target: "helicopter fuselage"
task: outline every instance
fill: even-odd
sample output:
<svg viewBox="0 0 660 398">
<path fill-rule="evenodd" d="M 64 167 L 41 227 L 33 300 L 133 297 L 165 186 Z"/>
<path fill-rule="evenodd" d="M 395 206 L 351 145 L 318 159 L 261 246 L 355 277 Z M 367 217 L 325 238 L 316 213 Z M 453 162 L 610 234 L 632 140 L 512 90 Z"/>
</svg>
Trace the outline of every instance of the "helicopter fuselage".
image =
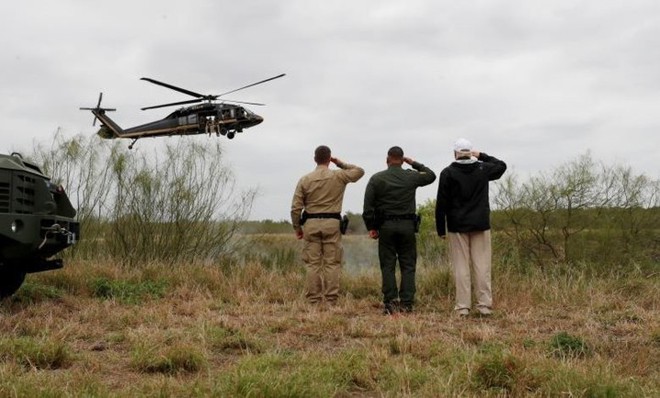
<svg viewBox="0 0 660 398">
<path fill-rule="evenodd" d="M 102 109 L 92 111 L 102 124 L 97 134 L 103 138 L 109 139 L 120 138 L 139 139 L 137 138 L 179 135 L 209 134 L 225 135 L 230 139 L 247 128 L 253 127 L 264 121 L 262 117 L 241 106 L 223 103 L 205 103 L 178 109 L 160 120 L 125 129 L 120 128 L 113 120 L 108 117 Z"/>
</svg>

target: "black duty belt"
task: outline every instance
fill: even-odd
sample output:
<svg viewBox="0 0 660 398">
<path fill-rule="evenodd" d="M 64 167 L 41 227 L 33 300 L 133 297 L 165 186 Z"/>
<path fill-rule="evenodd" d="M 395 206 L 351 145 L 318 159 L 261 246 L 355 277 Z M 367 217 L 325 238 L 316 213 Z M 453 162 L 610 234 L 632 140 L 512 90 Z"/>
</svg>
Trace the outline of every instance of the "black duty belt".
<svg viewBox="0 0 660 398">
<path fill-rule="evenodd" d="M 306 218 L 309 219 L 334 219 L 341 220 L 341 216 L 340 213 L 306 213 Z"/>
<path fill-rule="evenodd" d="M 386 215 L 382 218 L 385 220 L 416 220 L 417 216 L 416 214 L 404 214 L 402 215 Z"/>
</svg>

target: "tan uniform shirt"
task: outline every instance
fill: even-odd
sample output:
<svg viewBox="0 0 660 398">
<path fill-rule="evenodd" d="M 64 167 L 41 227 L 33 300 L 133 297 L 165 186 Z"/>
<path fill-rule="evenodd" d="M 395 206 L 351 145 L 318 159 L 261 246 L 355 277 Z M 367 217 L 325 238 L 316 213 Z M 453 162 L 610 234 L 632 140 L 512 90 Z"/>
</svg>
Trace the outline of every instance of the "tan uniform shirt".
<svg viewBox="0 0 660 398">
<path fill-rule="evenodd" d="M 325 165 L 320 165 L 312 172 L 302 177 L 297 184 L 293 198 L 291 208 L 291 218 L 294 229 L 300 228 L 300 218 L 303 208 L 308 213 L 340 213 L 342 210 L 342 203 L 346 185 L 351 182 L 355 182 L 361 178 L 365 173 L 363 169 L 357 166 L 346 163 L 341 163 L 338 170 L 331 170 Z"/>
</svg>

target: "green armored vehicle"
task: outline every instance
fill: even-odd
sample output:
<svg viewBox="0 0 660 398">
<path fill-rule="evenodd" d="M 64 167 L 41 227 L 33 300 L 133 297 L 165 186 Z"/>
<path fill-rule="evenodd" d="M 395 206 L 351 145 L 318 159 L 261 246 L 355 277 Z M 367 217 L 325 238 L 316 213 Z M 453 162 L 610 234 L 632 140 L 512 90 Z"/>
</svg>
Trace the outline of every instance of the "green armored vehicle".
<svg viewBox="0 0 660 398">
<path fill-rule="evenodd" d="M 63 264 L 62 259 L 51 259 L 52 256 L 75 243 L 79 236 L 79 225 L 74 219 L 76 213 L 62 187 L 52 183 L 48 177 L 44 175 L 38 167 L 25 160 L 18 154 L 8 155 L 0 154 L 0 298 L 13 294 L 22 284 L 27 273 L 31 273 L 61 268 Z"/>
</svg>

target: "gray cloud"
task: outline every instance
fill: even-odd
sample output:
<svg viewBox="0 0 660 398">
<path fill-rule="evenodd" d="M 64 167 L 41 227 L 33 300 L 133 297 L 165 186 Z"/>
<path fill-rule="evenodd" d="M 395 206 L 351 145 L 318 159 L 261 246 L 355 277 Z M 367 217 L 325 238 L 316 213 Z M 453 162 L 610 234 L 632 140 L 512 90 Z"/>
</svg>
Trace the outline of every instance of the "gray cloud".
<svg viewBox="0 0 660 398">
<path fill-rule="evenodd" d="M 204 93 L 216 94 L 286 71 L 286 78 L 231 95 L 235 99 L 268 103 L 266 107 L 252 108 L 267 121 L 224 144 L 227 161 L 234 167 L 241 189 L 260 187 L 252 218 L 287 218 L 291 193 L 299 176 L 312 169 L 311 150 L 320 143 L 330 145 L 338 156 L 367 168 L 367 177 L 347 190 L 345 208 L 359 213 L 368 176 L 384 167 L 384 153 L 390 145 L 401 145 L 410 154 L 439 171 L 451 160 L 450 145 L 459 135 L 469 137 L 480 149 L 505 159 L 517 173 L 528 175 L 558 165 L 590 150 L 595 159 L 624 163 L 657 179 L 660 167 L 638 153 L 641 146 L 648 155 L 660 152 L 657 109 L 660 93 L 660 4 L 652 0 L 515 1 L 509 0 L 465 2 L 421 0 L 393 1 L 274 2 L 262 0 L 241 2 L 193 0 L 183 4 L 169 0 L 154 3 L 119 0 L 109 3 L 68 0 L 56 2 L 25 0 L 0 15 L 3 73 L 0 77 L 0 115 L 3 121 L 2 151 L 30 147 L 33 141 L 48 140 L 57 127 L 71 134 L 94 134 L 90 117 L 76 108 L 95 104 L 99 91 L 103 91 L 105 105 L 119 108 L 115 119 L 127 127 L 163 117 L 171 110 L 138 111 L 141 106 L 186 99 L 182 94 L 138 80 L 144 75 Z M 435 196 L 434 186 L 419 190 L 419 202 Z M 159 147 L 165 140 L 146 140 L 139 144 L 146 150 Z M 183 139 L 204 141 L 216 138 L 202 136 Z"/>
</svg>

